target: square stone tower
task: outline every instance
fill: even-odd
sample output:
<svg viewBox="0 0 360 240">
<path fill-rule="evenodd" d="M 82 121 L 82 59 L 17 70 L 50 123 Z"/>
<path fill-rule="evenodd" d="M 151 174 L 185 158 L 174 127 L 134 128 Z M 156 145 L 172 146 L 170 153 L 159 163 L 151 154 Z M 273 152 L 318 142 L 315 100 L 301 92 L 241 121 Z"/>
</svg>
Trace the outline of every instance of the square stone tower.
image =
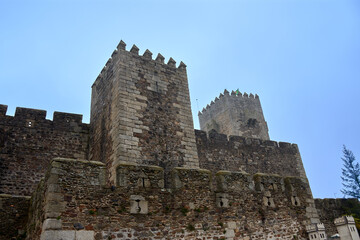
<svg viewBox="0 0 360 240">
<path fill-rule="evenodd" d="M 243 94 L 232 91 L 231 96 L 227 90 L 222 94 L 203 109 L 199 114 L 200 128 L 205 131 L 209 131 L 213 129 L 222 134 L 247 137 L 253 138 L 257 138 L 265 140 L 269 140 L 268 128 L 263 113 L 258 95 L 249 94 L 245 93 Z"/>
<path fill-rule="evenodd" d="M 181 62 L 178 67 L 171 57 L 166 65 L 163 57 L 160 53 L 154 61 L 151 52 L 147 49 L 142 56 L 139 56 L 139 49 L 134 45 L 129 52 L 125 50 L 126 45 L 122 40 L 92 86 L 90 130 L 90 159 L 106 163 L 110 183 L 115 183 L 116 167 L 120 164 L 127 163 L 153 165 L 165 168 L 165 176 L 173 167 L 185 167 L 198 168 L 199 165 L 192 118 L 186 68 L 185 64 Z"/>
</svg>

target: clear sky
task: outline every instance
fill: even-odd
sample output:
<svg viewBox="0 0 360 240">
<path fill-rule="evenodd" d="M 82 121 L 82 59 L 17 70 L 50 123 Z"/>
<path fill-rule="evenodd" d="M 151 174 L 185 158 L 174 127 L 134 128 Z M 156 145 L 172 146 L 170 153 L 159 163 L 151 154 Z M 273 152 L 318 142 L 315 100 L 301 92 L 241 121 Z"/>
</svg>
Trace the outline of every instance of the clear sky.
<svg viewBox="0 0 360 240">
<path fill-rule="evenodd" d="M 168 1 L 135 0 L 123 1 L 59 0 L 33 1 L 0 0 L 0 103 L 9 105 L 8 115 L 13 115 L 17 106 L 48 110 L 47 118 L 52 119 L 53 110 L 84 114 L 84 122 L 89 122 L 91 86 L 121 38 L 127 43 L 127 50 L 135 43 L 140 49 L 141 54 L 148 48 L 155 56 L 160 52 L 167 60 L 172 56 L 179 64 L 181 60 L 187 64 L 190 92 L 195 128 L 199 128 L 197 112 L 226 89 L 259 94 L 271 140 L 298 143 L 314 197 L 341 197 L 341 160 L 343 143 L 360 159 L 360 93 L 360 0 L 254 0 L 214 1 L 208 0 Z"/>
</svg>

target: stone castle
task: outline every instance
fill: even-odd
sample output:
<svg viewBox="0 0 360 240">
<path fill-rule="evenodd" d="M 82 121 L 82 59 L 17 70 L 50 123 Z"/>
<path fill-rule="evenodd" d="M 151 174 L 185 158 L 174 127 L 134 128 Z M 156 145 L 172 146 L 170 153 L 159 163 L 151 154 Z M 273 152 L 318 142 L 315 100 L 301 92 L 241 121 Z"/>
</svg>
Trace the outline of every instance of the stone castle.
<svg viewBox="0 0 360 240">
<path fill-rule="evenodd" d="M 161 53 L 154 60 L 151 52 L 147 49 L 142 56 L 135 45 L 127 52 L 125 43 L 121 41 L 92 86 L 91 113 L 90 124 L 82 123 L 82 115 L 58 112 L 54 113 L 53 120 L 46 119 L 46 111 L 17 107 L 14 117 L 6 115 L 7 105 L 0 105 L 0 239 L 82 240 L 119 239 L 323 239 L 338 232 L 342 239 L 359 239 L 354 220 L 351 216 L 340 217 L 347 213 L 345 206 L 358 206 L 357 199 L 313 199 L 297 144 L 269 141 L 268 129 L 258 95 L 225 91 L 198 114 L 202 130 L 194 130 L 191 112 L 186 66 L 182 61 L 178 66 L 171 57 L 166 64 Z"/>
</svg>

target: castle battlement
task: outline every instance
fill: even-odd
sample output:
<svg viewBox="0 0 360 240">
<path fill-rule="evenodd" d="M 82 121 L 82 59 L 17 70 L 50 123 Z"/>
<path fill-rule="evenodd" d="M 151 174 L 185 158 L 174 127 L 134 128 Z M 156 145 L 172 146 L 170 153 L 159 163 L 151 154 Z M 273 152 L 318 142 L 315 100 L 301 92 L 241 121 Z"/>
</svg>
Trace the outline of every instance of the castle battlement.
<svg viewBox="0 0 360 240">
<path fill-rule="evenodd" d="M 294 143 L 283 142 L 279 142 L 270 140 L 264 140 L 256 138 L 251 138 L 247 137 L 237 136 L 222 134 L 215 131 L 217 130 L 212 130 L 209 132 L 204 131 L 200 130 L 195 130 L 197 136 L 201 137 L 204 142 L 207 142 L 215 145 L 217 144 L 233 146 L 234 145 L 238 146 L 243 145 L 251 146 L 256 147 L 270 147 L 282 149 L 293 149 L 298 150 L 298 145 Z"/>
<path fill-rule="evenodd" d="M 214 130 L 208 132 L 199 130 L 195 130 L 196 141 L 199 159 L 200 167 L 211 170 L 213 173 L 219 170 L 240 171 L 244 171 L 253 174 L 258 172 L 267 173 L 278 174 L 281 176 L 293 176 L 306 178 L 305 172 L 297 144 L 293 144 L 284 142 L 278 142 L 256 138 L 236 136 L 230 136 L 219 133 Z M 257 155 L 253 155 L 255 151 Z M 221 161 L 216 160 L 221 158 Z"/>
<path fill-rule="evenodd" d="M 267 124 L 263 115 L 260 100 L 258 95 L 249 94 L 232 91 L 231 94 L 225 89 L 224 91 L 209 104 L 198 114 L 201 130 L 209 131 L 212 129 L 224 134 L 241 136 L 264 139 L 265 140 L 269 140 Z"/>
<path fill-rule="evenodd" d="M 309 233 L 321 231 L 325 231 L 325 227 L 323 223 L 315 223 L 317 224 L 313 224 L 306 226 L 306 231 Z"/>
<path fill-rule="evenodd" d="M 353 216 L 341 216 L 343 217 L 336 218 L 334 221 L 334 222 L 336 226 L 348 224 L 355 224 L 355 220 L 354 220 Z"/>
<path fill-rule="evenodd" d="M 259 99 L 259 97 L 257 94 L 253 95 L 252 93 L 248 94 L 245 91 L 243 95 L 241 92 L 236 93 L 235 91 L 232 91 L 230 95 L 227 89 L 225 89 L 223 93 L 220 93 L 219 97 L 217 97 L 203 108 L 202 111 L 198 111 L 198 115 L 206 114 L 211 114 L 211 112 L 209 113 L 208 110 L 211 109 L 224 106 L 225 105 L 227 105 L 229 100 L 234 101 L 242 102 L 243 101 L 252 101 L 256 99 L 260 100 Z M 260 101 L 256 102 L 255 100 L 254 102 L 259 104 L 260 106 Z M 217 110 L 221 110 L 220 108 Z"/>
<path fill-rule="evenodd" d="M 143 54 L 144 55 L 139 55 L 139 48 L 134 44 L 130 50 L 128 52 L 126 49 L 126 44 L 125 42 L 121 40 L 117 47 L 113 52 L 98 76 L 93 84 L 93 86 L 105 76 L 107 71 L 113 64 L 113 62 L 115 62 L 119 60 L 119 55 L 124 54 L 129 54 L 133 57 L 144 61 L 149 61 L 158 66 L 160 65 L 161 66 L 168 69 L 173 70 L 178 70 L 181 72 L 186 72 L 186 64 L 181 61 L 177 68 L 176 66 L 176 62 L 171 56 L 169 59 L 167 63 L 165 65 L 165 57 L 161 54 L 159 52 L 157 56 L 154 60 L 152 56 L 154 54 L 148 49 L 147 48 Z"/>
<path fill-rule="evenodd" d="M 79 131 L 83 130 L 88 131 L 89 124 L 82 122 L 83 115 L 79 114 L 68 113 L 62 112 L 53 112 L 53 120 L 46 119 L 47 112 L 46 110 L 32 109 L 30 108 L 16 107 L 15 114 L 16 115 L 12 116 L 6 115 L 8 106 L 6 105 L 0 105 L 0 118 L 1 120 L 0 124 L 9 125 L 14 125 L 31 128 L 46 127 L 50 125 L 55 128 L 59 127 L 63 128 L 67 126 L 68 130 Z"/>
<path fill-rule="evenodd" d="M 45 173 L 51 159 L 55 157 L 64 157 L 80 159 L 88 159 L 89 124 L 82 122 L 82 115 L 62 112 L 54 112 L 52 120 L 46 119 L 47 111 L 36 109 L 17 107 L 14 116 L 6 115 L 7 111 L 7 105 L 0 105 L 0 147 L 1 163 L 3 167 L 0 168 L 0 193 L 8 193 L 23 196 L 30 196 Z"/>
</svg>

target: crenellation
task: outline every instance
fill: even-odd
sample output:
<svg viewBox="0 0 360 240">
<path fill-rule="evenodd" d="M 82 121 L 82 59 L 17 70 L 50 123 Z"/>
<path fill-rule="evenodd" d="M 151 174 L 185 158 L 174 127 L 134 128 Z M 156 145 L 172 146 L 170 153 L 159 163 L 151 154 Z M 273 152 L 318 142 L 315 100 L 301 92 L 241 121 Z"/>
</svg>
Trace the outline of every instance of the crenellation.
<svg viewBox="0 0 360 240">
<path fill-rule="evenodd" d="M 130 52 L 136 55 L 139 55 L 139 49 L 134 43 L 132 47 L 130 50 Z"/>
<path fill-rule="evenodd" d="M 92 127 L 90 154 L 91 159 L 101 159 L 109 164 L 110 183 L 114 181 L 115 171 L 112 166 L 120 160 L 115 156 L 127 156 L 122 160 L 154 165 L 160 164 L 165 155 L 168 155 L 166 171 L 167 176 L 172 167 L 193 165 L 197 166 L 197 158 L 191 113 L 186 74 L 184 63 L 176 69 L 176 63 L 172 57 L 167 64 L 163 64 L 164 58 L 160 53 L 154 61 L 148 49 L 141 57 L 131 52 L 138 52 L 138 48 L 133 47 L 130 52 L 122 51 L 119 55 L 119 60 L 108 70 L 113 72 L 107 86 L 98 86 L 93 89 L 91 121 Z M 121 143 L 124 136 L 136 137 L 135 141 L 126 138 L 125 146 L 131 146 L 131 153 L 127 147 L 121 147 Z M 168 139 L 171 134 L 177 136 L 164 145 L 158 133 Z M 102 107 L 104 103 L 111 105 L 111 111 Z M 131 130 L 121 130 L 120 126 L 131 126 Z M 181 146 L 182 144 L 187 152 L 180 152 Z M 138 131 L 133 129 L 146 129 L 146 131 Z M 174 125 L 175 117 L 179 121 Z M 102 142 L 109 143 L 102 146 Z M 179 132 L 184 134 L 175 134 Z"/>
<path fill-rule="evenodd" d="M 17 119 L 21 119 L 38 120 L 45 120 L 47 111 L 43 110 L 33 109 L 27 108 L 17 107 L 15 112 L 15 116 L 13 116 Z"/>
<path fill-rule="evenodd" d="M 117 47 L 118 50 L 126 50 L 126 43 L 122 40 L 121 39 Z"/>
<path fill-rule="evenodd" d="M 181 61 L 178 67 L 180 69 L 186 69 L 187 65 Z"/>
<path fill-rule="evenodd" d="M 58 124 L 62 124 L 67 123 L 65 124 L 70 124 L 73 122 L 78 123 L 76 124 L 81 124 L 83 116 L 80 114 L 67 113 L 61 112 L 57 112 L 55 111 L 53 115 L 53 121 L 55 125 Z"/>
<path fill-rule="evenodd" d="M 106 69 L 109 68 L 112 63 L 113 60 L 111 56 L 106 63 L 105 66 Z"/>
<path fill-rule="evenodd" d="M 147 48 L 143 55 L 144 58 L 152 60 L 152 52 L 150 52 Z"/>
<path fill-rule="evenodd" d="M 5 116 L 6 115 L 8 106 L 6 105 L 4 105 L 0 104 L 0 116 Z"/>
<path fill-rule="evenodd" d="M 118 51 L 116 48 L 111 55 L 111 58 L 115 58 L 118 53 Z"/>
<path fill-rule="evenodd" d="M 208 133 L 200 130 L 195 130 L 197 148 L 200 164 L 200 168 L 208 169 L 214 172 L 219 171 L 217 170 L 245 171 L 252 174 L 259 172 L 268 173 L 276 173 L 282 176 L 294 176 L 306 178 L 305 171 L 303 167 L 299 151 L 296 144 L 284 143 L 278 143 L 273 141 L 242 137 L 240 136 L 229 136 L 222 134 L 220 134 L 213 130 Z M 211 159 L 221 159 L 221 161 L 214 161 Z"/>
<path fill-rule="evenodd" d="M 26 196 L 30 195 L 43 176 L 51 158 L 59 156 L 86 159 L 88 150 L 88 143 L 89 125 L 82 122 L 82 115 L 66 113 L 54 112 L 53 120 L 46 119 L 46 111 L 36 109 L 22 108 L 18 107 L 14 116 L 9 116 L 5 115 L 0 122 L 0 149 L 1 159 L 3 166 L 13 166 L 0 168 L 0 193 L 8 193 L 22 196 Z"/>
<path fill-rule="evenodd" d="M 199 136 L 202 140 L 203 141 L 216 143 L 220 143 L 228 145 L 228 144 L 233 145 L 235 142 L 238 143 L 250 145 L 265 146 L 270 146 L 278 148 L 287 149 L 292 149 L 297 150 L 297 144 L 290 143 L 284 142 L 278 142 L 270 140 L 264 140 L 253 138 L 248 138 L 240 136 L 229 135 L 219 133 L 215 130 L 214 129 L 209 132 L 204 131 L 200 130 L 195 130 L 195 133 L 197 137 Z"/>
<path fill-rule="evenodd" d="M 176 61 L 172 58 L 170 57 L 169 61 L 168 61 L 167 65 L 173 68 L 176 68 Z"/>
<path fill-rule="evenodd" d="M 280 148 L 290 148 L 292 146 L 291 143 L 281 142 L 278 143 L 278 144 Z"/>
<path fill-rule="evenodd" d="M 264 118 L 259 98 L 255 98 L 254 94 L 247 95 L 245 92 L 243 96 L 238 90 L 230 95 L 228 91 L 225 88 L 224 94 L 220 94 L 219 99 L 215 99 L 214 105 L 212 101 L 209 107 L 206 107 L 199 116 L 200 126 L 201 130 L 209 131 L 213 129 L 219 132 L 229 135 L 236 135 L 267 140 L 269 140 L 267 124 Z"/>
<path fill-rule="evenodd" d="M 155 60 L 156 61 L 161 63 L 164 64 L 164 59 L 165 59 L 159 52 Z"/>
</svg>

